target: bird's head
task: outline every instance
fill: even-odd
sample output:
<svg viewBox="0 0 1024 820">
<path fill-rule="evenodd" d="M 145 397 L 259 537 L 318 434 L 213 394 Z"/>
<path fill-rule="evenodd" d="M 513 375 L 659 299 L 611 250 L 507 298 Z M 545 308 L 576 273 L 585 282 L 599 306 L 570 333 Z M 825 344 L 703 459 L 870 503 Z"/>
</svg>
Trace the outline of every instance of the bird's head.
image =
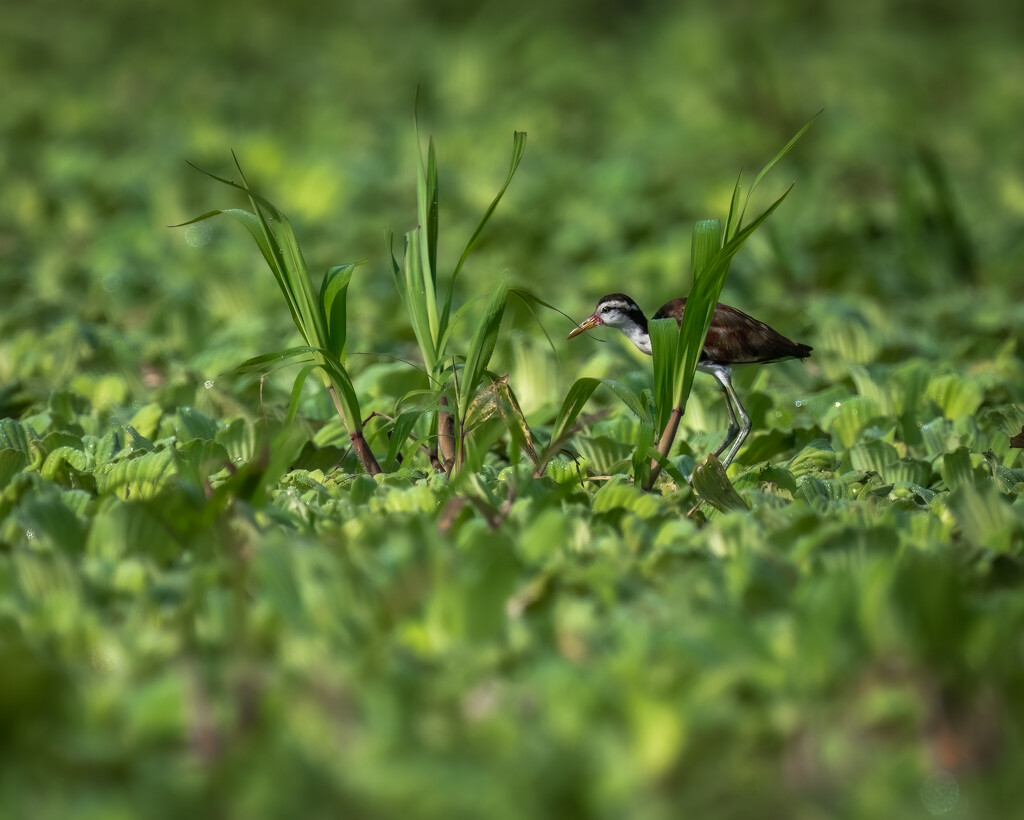
<svg viewBox="0 0 1024 820">
<path fill-rule="evenodd" d="M 569 335 L 569 339 L 596 327 L 605 326 L 618 328 L 627 331 L 632 328 L 640 328 L 646 331 L 647 323 L 646 318 L 641 310 L 629 296 L 621 293 L 614 293 L 602 297 L 598 302 L 593 313 L 579 324 Z"/>
</svg>

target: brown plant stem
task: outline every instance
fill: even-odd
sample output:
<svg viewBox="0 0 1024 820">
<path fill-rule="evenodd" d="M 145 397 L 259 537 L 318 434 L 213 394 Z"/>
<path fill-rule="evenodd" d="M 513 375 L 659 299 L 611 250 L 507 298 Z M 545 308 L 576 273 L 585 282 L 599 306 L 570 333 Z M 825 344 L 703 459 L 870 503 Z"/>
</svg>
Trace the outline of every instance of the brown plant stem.
<svg viewBox="0 0 1024 820">
<path fill-rule="evenodd" d="M 358 457 L 366 473 L 372 476 L 383 472 L 364 437 L 361 428 L 356 429 L 348 434 Z M 344 425 L 348 426 L 343 408 L 334 386 L 330 384 L 327 389 L 339 415 Z M 353 422 L 359 425 L 359 418 Z"/>
<path fill-rule="evenodd" d="M 438 412 L 438 442 L 439 458 L 445 470 L 450 471 L 455 459 L 455 446 L 454 423 L 452 415 L 445 409 L 449 406 L 447 396 L 441 395 L 439 402 L 440 408 Z"/>
<path fill-rule="evenodd" d="M 683 412 L 683 407 L 677 406 L 671 412 L 670 416 L 657 445 L 657 451 L 663 459 L 667 459 L 676 435 Z M 648 492 L 653 486 L 660 474 L 662 468 L 659 460 L 652 459 L 649 477 L 643 489 Z"/>
</svg>

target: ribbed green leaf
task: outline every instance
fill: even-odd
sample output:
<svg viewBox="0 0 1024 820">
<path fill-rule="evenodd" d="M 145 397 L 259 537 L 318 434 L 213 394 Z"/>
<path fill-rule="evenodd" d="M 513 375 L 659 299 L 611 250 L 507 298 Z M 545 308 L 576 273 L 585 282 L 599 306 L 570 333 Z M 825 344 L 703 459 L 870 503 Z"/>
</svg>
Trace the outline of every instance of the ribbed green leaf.
<svg viewBox="0 0 1024 820">
<path fill-rule="evenodd" d="M 592 508 L 595 513 L 608 512 L 617 509 L 625 509 L 642 518 L 650 518 L 658 514 L 662 508 L 661 503 L 656 496 L 643 492 L 635 486 L 624 483 L 619 479 L 614 479 L 604 484 L 593 498 Z"/>
<path fill-rule="evenodd" d="M 850 498 L 852 494 L 848 484 L 840 479 L 823 479 L 813 474 L 807 474 L 799 479 L 797 495 L 813 506 L 817 507 L 831 502 Z"/>
<path fill-rule="evenodd" d="M 932 477 L 932 467 L 926 462 L 915 459 L 904 458 L 893 461 L 885 465 L 881 473 L 883 479 L 887 482 L 925 487 L 929 484 Z"/>
<path fill-rule="evenodd" d="M 692 484 L 694 490 L 702 500 L 706 501 L 721 512 L 736 511 L 746 511 L 750 509 L 743 499 L 736 491 L 726 474 L 725 470 L 714 455 L 708 455 L 703 461 L 697 464 L 694 470 Z"/>
<path fill-rule="evenodd" d="M 957 374 L 948 374 L 931 379 L 925 394 L 936 403 L 945 417 L 953 421 L 976 413 L 984 398 L 984 392 L 980 385 L 975 381 Z"/>
<path fill-rule="evenodd" d="M 55 548 L 67 554 L 79 556 L 84 545 L 85 530 L 78 518 L 66 505 L 60 497 L 49 491 L 42 494 L 28 496 L 16 511 L 16 516 L 27 534 L 36 542 L 47 542 Z"/>
<path fill-rule="evenodd" d="M 850 464 L 856 470 L 873 471 L 883 476 L 888 465 L 896 462 L 898 455 L 895 447 L 883 441 L 874 440 L 853 446 L 849 452 Z"/>
<path fill-rule="evenodd" d="M 211 440 L 215 438 L 220 428 L 217 420 L 191 407 L 181 407 L 176 416 L 178 423 L 176 430 L 181 441 L 186 441 L 197 438 L 207 440 Z"/>
<path fill-rule="evenodd" d="M 3 417 L 0 421 L 0 449 L 6 449 L 15 450 L 23 454 L 28 462 L 33 461 L 33 454 L 31 449 L 29 432 L 18 420 Z"/>
<path fill-rule="evenodd" d="M 949 490 L 955 490 L 961 487 L 974 485 L 975 479 L 974 469 L 971 462 L 970 451 L 965 447 L 959 447 L 956 451 L 945 453 L 942 460 L 942 476 Z"/>
<path fill-rule="evenodd" d="M 221 471 L 231 459 L 223 444 L 210 440 L 195 439 L 173 449 L 177 472 L 194 487 L 200 487 L 205 479 L 212 475 Z"/>
<path fill-rule="evenodd" d="M 824 472 L 833 472 L 838 466 L 838 460 L 830 442 L 824 439 L 816 439 L 809 443 L 789 462 L 788 469 L 794 476 L 798 478 L 808 474 Z"/>
<path fill-rule="evenodd" d="M 593 470 L 599 474 L 610 474 L 627 464 L 633 448 L 628 444 L 608 436 L 577 436 L 574 445 L 590 464 Z"/>
<path fill-rule="evenodd" d="M 954 491 L 950 499 L 950 507 L 965 536 L 971 544 L 979 548 L 1000 552 L 1005 552 L 1010 548 L 1018 521 L 1012 507 L 997 493 L 992 485 L 963 485 Z"/>
<path fill-rule="evenodd" d="M 6 486 L 14 476 L 22 470 L 28 462 L 28 457 L 20 450 L 9 448 L 0 449 L 0 489 Z M 44 474 L 44 478 L 52 477 L 52 473 L 49 475 Z M 54 457 L 54 453 L 51 453 L 47 460 Z M 58 448 L 62 450 L 69 450 L 72 448 Z M 47 466 L 44 461 L 44 468 Z"/>
<path fill-rule="evenodd" d="M 121 498 L 144 499 L 154 497 L 176 473 L 176 465 L 173 453 L 169 448 L 161 451 L 145 454 L 136 458 L 125 459 L 115 462 L 105 469 L 97 470 L 94 474 L 96 478 L 98 491 L 102 494 L 115 494 Z"/>
<path fill-rule="evenodd" d="M 92 469 L 92 464 L 89 455 L 78 447 L 66 446 L 60 446 L 51 451 L 46 457 L 39 471 L 41 476 L 48 480 L 54 480 L 65 464 L 80 472 L 86 472 Z M 2 450 L 0 454 L 0 487 L 4 486 L 22 467 L 18 467 L 13 473 L 8 471 L 20 461 L 23 467 L 25 462 L 23 455 L 17 451 L 11 450 Z"/>
<path fill-rule="evenodd" d="M 100 510 L 94 518 L 87 538 L 86 551 L 90 557 L 116 561 L 134 555 L 145 555 L 162 562 L 172 561 L 179 553 L 181 548 L 171 532 L 146 504 L 119 501 Z"/>
<path fill-rule="evenodd" d="M 837 437 L 843 447 L 852 447 L 858 439 L 860 433 L 870 422 L 878 417 L 879 413 L 877 405 L 870 399 L 858 396 L 853 396 L 843 401 L 834 403 L 838 405 L 831 410 L 833 417 L 831 421 L 825 425 L 829 433 Z"/>
<path fill-rule="evenodd" d="M 225 428 L 218 432 L 215 440 L 225 448 L 233 464 L 241 464 L 250 462 L 254 459 L 259 445 L 259 438 L 252 423 L 244 419 L 235 419 Z"/>
</svg>

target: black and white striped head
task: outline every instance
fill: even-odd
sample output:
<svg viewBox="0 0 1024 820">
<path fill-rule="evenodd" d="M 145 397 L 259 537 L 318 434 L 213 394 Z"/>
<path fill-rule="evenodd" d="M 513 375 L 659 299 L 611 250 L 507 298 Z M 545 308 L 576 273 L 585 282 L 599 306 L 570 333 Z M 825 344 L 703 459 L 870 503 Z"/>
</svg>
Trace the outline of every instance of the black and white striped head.
<svg viewBox="0 0 1024 820">
<path fill-rule="evenodd" d="M 598 302 L 593 313 L 568 335 L 570 339 L 593 328 L 604 326 L 618 328 L 643 352 L 649 355 L 651 351 L 646 318 L 639 306 L 627 295 L 620 293 L 613 293 L 602 297 Z"/>
</svg>

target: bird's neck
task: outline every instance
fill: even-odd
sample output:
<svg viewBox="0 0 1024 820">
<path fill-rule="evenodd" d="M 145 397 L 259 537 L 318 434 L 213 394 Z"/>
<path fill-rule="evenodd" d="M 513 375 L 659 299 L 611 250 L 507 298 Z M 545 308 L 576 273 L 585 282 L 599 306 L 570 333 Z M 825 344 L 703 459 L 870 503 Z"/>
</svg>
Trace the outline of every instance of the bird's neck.
<svg viewBox="0 0 1024 820">
<path fill-rule="evenodd" d="M 646 318 L 641 315 L 632 319 L 620 328 L 624 334 L 639 350 L 647 355 L 652 355 L 652 351 L 651 342 L 648 330 Z"/>
</svg>

